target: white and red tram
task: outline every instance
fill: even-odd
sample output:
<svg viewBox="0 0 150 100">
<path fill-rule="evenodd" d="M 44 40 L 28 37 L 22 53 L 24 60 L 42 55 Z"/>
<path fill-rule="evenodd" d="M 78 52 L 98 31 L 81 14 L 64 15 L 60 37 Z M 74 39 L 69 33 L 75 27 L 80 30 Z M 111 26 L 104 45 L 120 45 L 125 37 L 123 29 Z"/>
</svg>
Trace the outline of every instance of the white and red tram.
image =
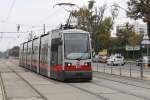
<svg viewBox="0 0 150 100">
<path fill-rule="evenodd" d="M 76 79 L 80 79 L 91 80 L 92 78 L 91 58 L 91 41 L 89 33 L 85 31 L 76 29 L 70 29 L 66 30 L 55 30 L 41 36 L 25 43 L 21 44 L 20 48 L 20 60 L 19 64 L 24 67 L 40 74 L 54 79 L 63 80 L 61 81 Z"/>
</svg>

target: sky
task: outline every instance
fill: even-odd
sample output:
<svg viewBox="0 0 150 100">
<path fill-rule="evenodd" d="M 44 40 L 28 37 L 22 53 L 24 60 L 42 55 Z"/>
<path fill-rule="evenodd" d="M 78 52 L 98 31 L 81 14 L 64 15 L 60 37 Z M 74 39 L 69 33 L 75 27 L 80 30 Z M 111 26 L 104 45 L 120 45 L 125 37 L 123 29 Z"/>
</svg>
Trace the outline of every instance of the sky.
<svg viewBox="0 0 150 100">
<path fill-rule="evenodd" d="M 88 0 L 0 0 L 0 46 L 0 51 L 4 51 L 15 46 L 19 45 L 24 42 L 27 41 L 28 37 L 28 33 L 32 31 L 32 32 L 38 36 L 43 33 L 43 24 L 47 25 L 46 26 L 46 31 L 49 31 L 56 28 L 57 27 L 61 24 L 65 23 L 67 18 L 68 18 L 69 13 L 64 9 L 63 8 L 58 6 L 53 6 L 56 5 L 58 3 L 67 2 L 74 3 L 78 5 L 80 7 L 86 6 L 88 4 Z M 95 5 L 96 7 L 101 6 L 105 4 L 107 4 L 107 10 L 105 14 L 105 16 L 109 16 L 111 12 L 111 5 L 115 3 L 124 8 L 127 9 L 127 5 L 126 4 L 127 0 L 96 0 L 96 4 Z M 115 21 L 115 25 L 124 23 L 128 21 L 132 21 L 128 18 L 126 18 L 126 14 L 124 10 L 120 9 L 119 8 L 119 13 L 117 18 Z M 1 33 L 4 32 L 17 32 L 17 27 L 18 23 L 20 26 L 20 32 L 26 32 L 24 33 Z M 111 33 L 114 35 L 115 31 Z M 78 9 L 76 8 L 70 8 L 73 9 Z"/>
</svg>

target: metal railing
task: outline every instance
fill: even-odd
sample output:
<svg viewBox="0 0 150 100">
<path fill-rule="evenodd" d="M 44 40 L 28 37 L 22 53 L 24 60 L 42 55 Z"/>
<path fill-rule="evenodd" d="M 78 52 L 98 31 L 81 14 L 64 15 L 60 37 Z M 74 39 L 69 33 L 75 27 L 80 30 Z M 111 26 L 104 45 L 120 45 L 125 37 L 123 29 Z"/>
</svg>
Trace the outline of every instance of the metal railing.
<svg viewBox="0 0 150 100">
<path fill-rule="evenodd" d="M 105 63 L 94 63 L 92 64 L 93 70 L 93 71 L 106 73 L 111 74 L 113 74 L 123 76 L 131 77 L 141 79 L 150 80 L 150 63 L 146 63 L 146 64 L 142 62 L 126 62 L 125 65 L 121 66 L 122 65 L 108 65 Z"/>
</svg>

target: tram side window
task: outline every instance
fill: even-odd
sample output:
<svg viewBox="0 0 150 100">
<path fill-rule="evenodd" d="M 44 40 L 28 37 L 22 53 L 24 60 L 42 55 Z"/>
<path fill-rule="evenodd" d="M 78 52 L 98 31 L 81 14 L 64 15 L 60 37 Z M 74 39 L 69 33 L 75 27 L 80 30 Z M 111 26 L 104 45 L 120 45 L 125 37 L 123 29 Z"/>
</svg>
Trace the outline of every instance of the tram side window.
<svg viewBox="0 0 150 100">
<path fill-rule="evenodd" d="M 51 52 L 51 65 L 53 66 L 58 65 L 62 65 L 62 43 L 60 38 L 55 38 L 57 39 L 52 39 Z"/>
</svg>

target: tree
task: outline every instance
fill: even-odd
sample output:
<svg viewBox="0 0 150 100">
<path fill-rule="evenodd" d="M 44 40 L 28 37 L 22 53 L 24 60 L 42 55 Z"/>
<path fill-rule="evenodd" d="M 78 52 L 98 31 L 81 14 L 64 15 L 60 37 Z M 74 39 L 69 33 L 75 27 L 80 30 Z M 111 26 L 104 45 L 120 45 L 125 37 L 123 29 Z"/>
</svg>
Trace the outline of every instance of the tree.
<svg viewBox="0 0 150 100">
<path fill-rule="evenodd" d="M 90 11 L 93 7 L 95 2 L 95 0 L 91 0 L 89 1 L 88 2 L 88 8 Z"/>
<path fill-rule="evenodd" d="M 131 45 L 132 46 L 139 45 L 142 39 L 142 36 L 139 34 L 135 33 L 133 29 L 134 27 L 135 26 L 128 24 L 130 23 L 126 23 L 125 27 L 121 29 L 118 29 L 118 31 L 117 35 L 119 39 L 121 44 L 123 45 L 121 46 Z"/>
<path fill-rule="evenodd" d="M 123 47 L 128 44 L 128 39 L 130 36 L 130 35 L 133 31 L 133 25 L 130 25 L 128 22 L 127 24 L 126 22 L 125 27 L 117 29 L 117 33 L 116 36 L 117 34 L 119 41 L 120 39 L 120 43 L 122 44 L 122 48 Z"/>
<path fill-rule="evenodd" d="M 105 49 L 109 48 L 110 44 L 110 39 L 111 33 L 112 23 L 113 25 L 112 18 L 110 17 L 108 17 L 104 19 L 99 26 L 98 30 L 99 34 L 99 41 L 101 49 Z"/>
<path fill-rule="evenodd" d="M 147 33 L 150 39 L 150 0 L 129 0 L 128 5 L 128 11 L 127 15 L 130 17 L 136 19 L 134 20 L 139 19 L 143 19 L 144 22 L 147 22 Z"/>
<path fill-rule="evenodd" d="M 14 46 L 14 47 L 8 50 L 9 54 L 9 56 L 19 57 L 19 47 L 18 46 Z"/>
<path fill-rule="evenodd" d="M 83 7 L 78 10 L 72 11 L 72 15 L 76 18 L 77 18 L 78 23 L 77 24 L 77 28 L 82 29 L 86 31 L 89 31 L 91 34 L 92 42 L 92 46 L 95 50 L 97 52 L 101 49 L 106 49 L 109 45 L 110 31 L 112 28 L 113 22 L 112 17 L 110 17 L 104 18 L 104 14 L 106 9 L 106 5 L 104 5 L 100 7 L 95 7 L 94 9 L 94 5 L 95 1 L 89 1 L 89 3 L 87 7 Z"/>
<path fill-rule="evenodd" d="M 139 45 L 142 40 L 141 36 L 140 35 L 135 33 L 136 32 L 132 32 L 130 35 L 130 37 L 128 39 L 128 45 L 134 46 Z"/>
</svg>

